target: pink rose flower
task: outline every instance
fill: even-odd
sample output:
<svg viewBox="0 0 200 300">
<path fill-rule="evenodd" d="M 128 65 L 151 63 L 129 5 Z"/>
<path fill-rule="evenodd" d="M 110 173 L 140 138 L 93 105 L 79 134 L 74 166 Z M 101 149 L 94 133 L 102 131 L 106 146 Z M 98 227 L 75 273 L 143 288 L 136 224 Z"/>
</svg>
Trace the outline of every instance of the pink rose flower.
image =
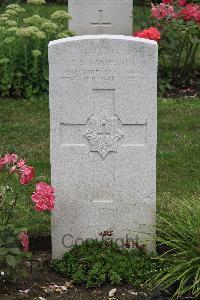
<svg viewBox="0 0 200 300">
<path fill-rule="evenodd" d="M 186 5 L 187 4 L 187 0 L 179 0 L 178 2 L 178 6 L 182 7 Z"/>
<path fill-rule="evenodd" d="M 29 238 L 27 232 L 22 232 L 19 234 L 19 238 L 23 247 L 23 250 L 24 252 L 28 252 L 29 250 Z"/>
<path fill-rule="evenodd" d="M 13 173 L 17 172 L 17 166 L 15 165 L 13 166 L 9 169 L 10 174 L 11 173 Z"/>
<path fill-rule="evenodd" d="M 54 188 L 47 184 L 42 182 L 36 184 L 36 190 L 33 194 L 31 198 L 36 204 L 35 209 L 38 211 L 43 211 L 47 210 L 51 211 L 54 207 L 54 203 L 55 197 L 54 192 Z"/>
<path fill-rule="evenodd" d="M 173 5 L 173 0 L 164 0 L 161 2 L 167 5 Z"/>
<path fill-rule="evenodd" d="M 15 154 L 11 154 L 7 153 L 4 158 L 6 164 L 9 164 L 17 162 L 18 158 L 19 157 Z"/>
<path fill-rule="evenodd" d="M 26 185 L 27 184 L 32 180 L 35 175 L 35 171 L 34 168 L 29 166 L 23 165 L 20 169 L 20 182 L 22 185 Z"/>
<path fill-rule="evenodd" d="M 4 158 L 1 158 L 0 161 L 0 170 L 5 166 L 5 162 Z"/>
<path fill-rule="evenodd" d="M 33 167 L 25 165 L 25 160 L 21 159 L 18 162 L 18 156 L 14 154 L 6 154 L 4 158 L 0 160 L 0 169 L 2 166 L 3 165 L 11 163 L 15 163 L 14 164 L 10 169 L 9 172 L 12 173 L 17 173 L 20 177 L 20 182 L 22 185 L 26 185 L 27 184 L 32 180 L 35 175 L 35 171 Z"/>
<path fill-rule="evenodd" d="M 9 171 L 11 172 L 9 173 L 15 173 L 15 172 L 19 174 L 20 174 L 20 170 L 25 164 L 25 160 L 20 159 L 15 165 L 11 167 Z"/>
<path fill-rule="evenodd" d="M 8 154 L 4 154 L 6 155 L 0 159 L 0 170 L 5 166 L 7 165 L 16 163 L 18 159 L 18 156 L 16 154 L 12 154 L 6 153 Z"/>
<path fill-rule="evenodd" d="M 200 23 L 200 5 L 196 4 L 188 3 L 190 4 L 188 4 L 184 7 L 183 8 L 180 13 L 179 16 L 185 20 L 186 21 L 193 21 L 197 23 Z"/>
<path fill-rule="evenodd" d="M 176 13 L 174 12 L 174 8 L 173 6 L 162 3 L 158 5 L 153 5 L 152 3 L 151 13 L 151 17 L 155 18 L 159 20 L 161 20 L 165 18 L 176 18 Z"/>
<path fill-rule="evenodd" d="M 25 165 L 25 160 L 21 159 L 17 162 L 17 167 L 21 168 L 22 167 Z"/>
</svg>

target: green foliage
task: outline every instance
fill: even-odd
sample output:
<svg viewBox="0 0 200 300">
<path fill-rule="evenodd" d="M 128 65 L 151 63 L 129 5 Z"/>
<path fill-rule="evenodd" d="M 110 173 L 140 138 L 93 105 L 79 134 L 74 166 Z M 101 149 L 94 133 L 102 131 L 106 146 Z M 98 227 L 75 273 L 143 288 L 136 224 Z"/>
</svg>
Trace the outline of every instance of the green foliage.
<svg viewBox="0 0 200 300">
<path fill-rule="evenodd" d="M 55 260 L 52 264 L 53 268 L 58 272 L 64 275 L 69 276 L 77 283 L 86 284 L 87 287 L 99 286 L 106 282 L 110 282 L 112 284 L 120 284 L 122 281 L 133 285 L 136 287 L 140 287 L 156 272 L 157 268 L 161 268 L 161 263 L 156 261 L 152 253 L 152 256 L 148 256 L 136 249 L 121 249 L 117 244 L 105 241 L 89 240 L 80 245 L 74 245 L 72 249 L 67 253 L 65 253 L 63 259 L 59 260 Z"/>
<path fill-rule="evenodd" d="M 19 228 L 14 220 L 16 217 L 16 213 L 18 209 L 17 202 L 20 202 L 23 194 L 21 191 L 23 186 L 25 186 L 30 183 L 33 178 L 35 174 L 35 170 L 31 167 L 25 164 L 25 160 L 20 158 L 15 154 L 8 153 L 3 156 L 0 156 L 0 172 L 6 183 L 6 185 L 0 187 L 0 266 L 1 276 L 3 276 L 4 281 L 8 279 L 12 274 L 12 279 L 16 279 L 14 274 L 21 274 L 21 267 L 19 272 L 18 267 L 21 262 L 22 262 L 22 258 L 29 256 L 28 252 L 29 250 L 29 241 L 27 232 L 27 228 Z M 40 183 L 36 184 L 36 192 L 32 194 L 31 198 L 29 194 L 29 199 L 36 200 L 35 197 L 39 196 L 39 202 L 47 196 L 46 190 L 40 196 L 37 194 L 37 189 L 38 185 L 45 188 L 46 187 L 51 188 L 45 183 Z M 13 177 L 16 179 L 18 184 L 20 187 L 20 193 L 17 193 L 12 186 L 10 178 Z M 46 210 L 53 208 L 54 195 L 51 196 L 53 197 L 49 200 L 53 203 L 51 208 L 44 207 L 40 207 L 39 209 L 35 206 L 35 210 Z M 20 250 L 23 246 L 23 252 Z M 48 200 L 46 197 L 46 203 L 47 204 Z M 12 269 L 10 273 L 11 267 Z"/>
<path fill-rule="evenodd" d="M 14 221 L 17 211 L 17 200 L 20 200 L 22 192 L 19 194 L 15 192 L 11 185 L 8 185 L 8 176 L 16 178 L 19 186 L 19 176 L 24 176 L 23 171 L 18 164 L 23 165 L 28 170 L 32 171 L 32 167 L 25 166 L 25 162 L 18 158 L 18 156 L 14 154 L 7 154 L 4 156 L 0 156 L 0 171 L 1 175 L 5 178 L 7 184 L 4 186 L 0 186 L 0 272 L 0 277 L 3 277 L 3 281 L 10 279 L 15 280 L 23 275 L 24 271 L 21 265 L 24 258 L 30 257 L 29 250 L 29 245 L 28 236 L 26 232 L 28 230 L 25 228 L 19 228 Z M 22 185 L 28 184 L 32 178 L 30 176 L 25 183 L 25 181 L 20 181 L 20 186 L 22 190 Z M 23 252 L 21 249 L 23 246 Z"/>
<path fill-rule="evenodd" d="M 199 28 L 199 24 L 192 21 L 188 22 L 180 19 L 174 19 L 167 22 L 165 21 L 159 21 L 159 25 L 162 29 L 162 36 L 161 40 L 159 44 L 159 61 L 160 65 L 159 72 L 159 78 L 165 78 L 167 84 L 165 89 L 169 89 L 173 86 L 181 85 L 189 82 L 192 78 L 194 70 L 198 66 L 197 55 L 199 47 L 200 41 Z M 161 79 L 158 83 L 162 84 Z"/>
<path fill-rule="evenodd" d="M 157 258 L 160 262 L 164 264 L 165 268 L 159 270 L 152 280 L 153 285 L 157 287 L 158 286 L 165 288 L 173 287 L 174 291 L 174 298 L 178 298 L 185 295 L 189 294 L 199 299 L 200 295 L 200 212 L 199 197 L 193 197 L 187 198 L 183 197 L 176 202 L 172 201 L 169 205 L 168 213 L 164 212 L 157 218 L 158 225 L 157 229 L 158 233 L 158 242 L 162 245 L 167 245 L 169 249 L 168 252 Z"/>
<path fill-rule="evenodd" d="M 3 5 L 15 4 L 19 4 L 23 1 L 19 0 L 1 0 L 0 5 L 0 6 Z"/>
<path fill-rule="evenodd" d="M 0 272 L 1 270 L 0 277 L 1 281 L 13 280 L 11 281 L 16 280 L 25 274 L 24 270 L 21 266 L 19 267 L 20 264 L 24 258 L 30 258 L 31 254 L 30 253 L 26 253 L 21 250 L 20 242 L 19 241 L 18 236 L 21 231 L 23 231 L 23 228 L 18 228 L 13 224 L 0 225 Z"/>
<path fill-rule="evenodd" d="M 26 17 L 26 10 L 19 5 L 15 4 L 7 6 L 2 14 L 0 14 L 0 92 L 2 96 L 11 96 L 19 97 L 21 96 L 29 98 L 40 95 L 40 94 L 48 91 L 48 41 L 68 36 L 72 34 L 67 29 L 67 23 L 70 17 L 67 12 L 63 10 L 52 13 L 50 18 L 41 17 L 38 12 L 40 5 L 27 5 L 33 7 L 33 12 L 30 17 Z"/>
<path fill-rule="evenodd" d="M 23 269 L 19 270 L 17 267 L 22 261 L 23 258 L 30 256 L 30 254 L 21 251 L 20 241 L 18 237 L 20 233 L 25 229 L 23 228 L 17 228 L 15 224 L 9 223 L 10 219 L 14 216 L 14 210 L 16 199 L 12 190 L 9 186 L 5 187 L 1 186 L 0 193 L 0 269 L 1 273 L 0 274 L 0 279 L 2 276 L 2 280 L 6 280 L 10 279 L 15 280 L 21 275 L 23 274 Z"/>
</svg>

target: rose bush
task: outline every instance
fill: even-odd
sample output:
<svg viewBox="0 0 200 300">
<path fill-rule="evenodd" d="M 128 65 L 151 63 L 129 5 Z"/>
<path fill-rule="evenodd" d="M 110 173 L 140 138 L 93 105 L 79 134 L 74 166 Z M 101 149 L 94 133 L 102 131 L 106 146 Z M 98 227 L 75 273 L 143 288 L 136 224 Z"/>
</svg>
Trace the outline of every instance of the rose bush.
<svg viewBox="0 0 200 300">
<path fill-rule="evenodd" d="M 27 230 L 26 228 L 20 228 L 16 227 L 12 220 L 15 214 L 17 201 L 21 198 L 17 195 L 16 195 L 13 189 L 10 185 L 0 187 L 0 278 L 3 277 L 3 280 L 10 278 L 15 279 L 20 270 L 16 269 L 25 257 L 29 256 L 29 242 Z M 20 185 L 24 186 L 30 183 L 34 179 L 35 171 L 33 167 L 26 165 L 25 159 L 21 159 L 15 154 L 8 153 L 0 158 L 0 172 L 10 173 L 10 176 L 16 175 L 16 178 Z M 35 210 L 40 211 L 51 211 L 54 207 L 54 189 L 46 183 L 41 182 L 36 184 L 36 189 L 30 198 L 32 199 L 32 204 L 35 204 Z"/>
<path fill-rule="evenodd" d="M 188 84 L 194 76 L 195 68 L 198 69 L 197 55 L 200 43 L 200 4 L 190 3 L 185 0 L 164 0 L 159 4 L 152 4 L 151 11 L 151 20 L 149 25 L 151 25 L 149 30 L 143 30 L 134 34 L 136 36 L 155 40 L 159 42 L 159 34 L 154 34 L 156 29 L 160 32 L 159 53 L 159 81 L 161 90 L 166 88 L 171 88 L 178 85 Z"/>
</svg>

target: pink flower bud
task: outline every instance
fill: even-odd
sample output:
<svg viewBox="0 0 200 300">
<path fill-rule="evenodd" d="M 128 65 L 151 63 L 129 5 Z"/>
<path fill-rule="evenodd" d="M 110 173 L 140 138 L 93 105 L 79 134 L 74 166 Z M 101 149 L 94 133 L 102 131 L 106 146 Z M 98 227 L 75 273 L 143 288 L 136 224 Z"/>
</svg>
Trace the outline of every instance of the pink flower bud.
<svg viewBox="0 0 200 300">
<path fill-rule="evenodd" d="M 6 164 L 9 164 L 17 162 L 18 158 L 19 157 L 15 154 L 11 154 L 7 153 L 4 158 Z"/>
<path fill-rule="evenodd" d="M 29 238 L 27 232 L 22 232 L 19 234 L 19 238 L 23 247 L 23 250 L 24 252 L 28 252 L 29 250 Z"/>
<path fill-rule="evenodd" d="M 20 168 L 24 166 L 25 164 L 25 160 L 20 159 L 17 163 L 17 166 Z"/>
<path fill-rule="evenodd" d="M 185 0 L 179 0 L 178 3 L 179 6 L 182 7 L 186 5 L 187 3 L 187 1 Z"/>
<path fill-rule="evenodd" d="M 26 185 L 27 184 L 32 180 L 35 175 L 35 171 L 33 167 L 28 166 L 24 165 L 20 170 L 20 182 L 22 185 Z"/>
<path fill-rule="evenodd" d="M 167 5 L 173 5 L 173 0 L 164 0 L 161 2 Z"/>
<path fill-rule="evenodd" d="M 6 155 L 0 159 L 0 170 L 5 166 L 7 165 L 16 163 L 18 159 L 18 156 L 16 154 L 12 154 L 6 153 L 8 154 L 4 154 Z"/>
<path fill-rule="evenodd" d="M 155 18 L 159 20 L 161 20 L 165 18 L 172 18 L 172 19 L 176 18 L 176 13 L 174 11 L 174 7 L 170 5 L 163 3 L 162 3 L 158 5 L 153 5 L 152 3 L 151 13 L 151 17 Z"/>
</svg>

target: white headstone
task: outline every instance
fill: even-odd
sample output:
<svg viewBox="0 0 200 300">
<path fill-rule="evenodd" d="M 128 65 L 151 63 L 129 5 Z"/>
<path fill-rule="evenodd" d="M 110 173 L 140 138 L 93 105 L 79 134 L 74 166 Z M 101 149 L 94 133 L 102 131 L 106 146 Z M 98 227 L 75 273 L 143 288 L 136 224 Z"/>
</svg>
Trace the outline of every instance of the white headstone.
<svg viewBox="0 0 200 300">
<path fill-rule="evenodd" d="M 132 30 L 133 0 L 68 0 L 68 11 L 72 18 L 69 22 L 69 29 L 74 31 L 77 35 L 94 34 L 115 34 L 132 35 L 133 30 Z"/>
<path fill-rule="evenodd" d="M 90 238 L 99 238 L 98 233 L 107 230 L 113 230 L 113 241 L 130 238 L 147 242 L 147 251 L 155 250 L 155 245 L 151 238 L 156 233 L 154 228 L 156 207 L 156 155 L 157 107 L 157 42 L 132 37 L 99 35 L 95 36 L 74 37 L 50 42 L 49 49 L 50 79 L 51 146 L 51 164 L 52 184 L 56 190 L 56 205 L 52 218 L 52 236 L 53 258 L 59 257 L 70 248 L 73 243 Z"/>
</svg>

